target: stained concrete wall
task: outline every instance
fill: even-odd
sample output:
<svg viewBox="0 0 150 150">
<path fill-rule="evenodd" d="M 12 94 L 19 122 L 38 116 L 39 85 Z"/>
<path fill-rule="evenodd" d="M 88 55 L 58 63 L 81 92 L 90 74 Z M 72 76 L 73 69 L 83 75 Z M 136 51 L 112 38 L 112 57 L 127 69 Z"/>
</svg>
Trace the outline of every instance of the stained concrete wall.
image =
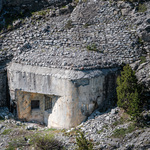
<svg viewBox="0 0 150 150">
<path fill-rule="evenodd" d="M 52 68 L 47 68 L 34 66 L 27 66 L 15 63 L 11 63 L 8 67 L 8 74 L 9 84 L 11 99 L 18 100 L 16 92 L 17 91 L 27 92 L 34 93 L 57 96 L 58 98 L 53 107 L 51 113 L 44 112 L 44 122 L 47 123 L 49 127 L 60 128 L 68 128 L 76 126 L 86 119 L 88 115 L 89 115 L 94 111 L 97 106 L 103 108 L 110 104 L 112 96 L 115 92 L 115 82 L 118 72 L 118 68 L 110 69 L 93 70 L 85 71 L 80 71 L 68 70 Z M 110 77 L 111 81 L 105 81 Z"/>
<path fill-rule="evenodd" d="M 47 112 L 47 115 L 49 115 L 52 111 L 52 109 L 46 110 L 45 112 L 45 95 L 43 94 L 35 93 L 25 92 L 20 90 L 16 90 L 17 106 L 18 117 L 23 120 L 31 121 L 46 122 L 44 123 L 48 124 L 48 117 L 49 116 L 45 116 Z M 34 100 L 39 100 L 39 108 L 37 109 L 32 109 L 31 106 L 31 101 Z M 49 99 L 51 98 L 52 100 L 52 108 L 54 107 L 55 103 L 57 100 L 57 96 L 52 96 L 48 95 Z"/>
</svg>

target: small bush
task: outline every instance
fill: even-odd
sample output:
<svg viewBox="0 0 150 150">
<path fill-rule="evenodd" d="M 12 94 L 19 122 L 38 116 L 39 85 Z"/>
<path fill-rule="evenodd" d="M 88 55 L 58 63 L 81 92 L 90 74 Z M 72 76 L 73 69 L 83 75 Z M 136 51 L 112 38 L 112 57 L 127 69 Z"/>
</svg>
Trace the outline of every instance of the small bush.
<svg viewBox="0 0 150 150">
<path fill-rule="evenodd" d="M 12 130 L 11 129 L 7 129 L 3 131 L 2 134 L 2 135 L 6 135 L 10 133 Z"/>
<path fill-rule="evenodd" d="M 125 128 L 115 129 L 113 133 L 112 137 L 119 138 L 124 138 L 126 134 L 131 133 L 136 130 L 136 128 L 135 124 L 132 124 L 127 127 L 129 128 Z"/>
<path fill-rule="evenodd" d="M 121 118 L 113 123 L 112 126 L 115 127 L 118 125 L 122 124 L 127 121 L 125 119 L 121 117 Z"/>
<path fill-rule="evenodd" d="M 143 0 L 124 0 L 122 1 L 129 2 L 139 2 Z"/>
<path fill-rule="evenodd" d="M 96 44 L 93 43 L 93 44 L 87 46 L 87 49 L 91 51 L 98 51 Z"/>
<path fill-rule="evenodd" d="M 9 147 L 4 150 L 15 150 L 15 148 L 11 146 L 9 146 Z"/>
<path fill-rule="evenodd" d="M 65 132 L 67 131 L 64 129 L 60 132 L 64 132 L 62 133 L 66 136 L 77 136 L 78 134 L 78 130 L 74 129 L 69 132 Z"/>
<path fill-rule="evenodd" d="M 46 131 L 55 131 L 57 130 L 53 128 L 50 128 L 46 129 Z"/>
<path fill-rule="evenodd" d="M 52 150 L 50 149 L 55 150 L 59 150 L 63 149 L 63 145 L 62 142 L 61 142 L 54 138 L 54 136 L 49 134 L 45 134 L 47 135 L 42 136 L 44 135 L 35 135 L 33 139 L 32 139 L 30 143 L 31 145 L 34 144 L 35 149 L 38 150 Z"/>
<path fill-rule="evenodd" d="M 9 142 L 9 146 L 8 146 L 7 150 L 14 150 L 12 149 L 16 150 L 14 149 L 21 147 L 29 145 L 28 144 L 26 140 L 22 137 L 18 139 L 14 139 L 13 141 Z"/>
<path fill-rule="evenodd" d="M 113 133 L 112 137 L 118 138 L 119 137 L 124 137 L 126 133 L 126 129 L 125 128 L 121 128 L 119 129 L 115 129 Z"/>
<path fill-rule="evenodd" d="M 102 129 L 96 132 L 99 134 L 101 134 L 104 130 L 105 129 Z"/>
<path fill-rule="evenodd" d="M 147 11 L 147 8 L 145 4 L 139 4 L 138 7 L 138 12 L 143 12 Z"/>
<path fill-rule="evenodd" d="M 93 145 L 90 141 L 86 139 L 83 132 L 78 131 L 79 135 L 80 136 L 76 137 L 76 140 L 78 148 L 75 150 L 93 150 Z"/>
<path fill-rule="evenodd" d="M 129 65 L 125 65 L 127 66 L 124 66 L 123 71 L 121 73 L 121 77 L 120 75 L 117 79 L 117 86 L 118 84 L 116 91 L 117 89 L 117 93 L 118 103 L 117 101 L 118 106 L 122 108 L 130 115 L 134 118 L 136 118 L 140 115 L 141 109 L 140 109 L 142 105 L 141 96 L 141 87 L 138 85 L 137 80 L 135 74 L 135 73 Z"/>
<path fill-rule="evenodd" d="M 70 29 L 73 27 L 72 22 L 72 20 L 68 20 L 65 26 L 65 28 Z"/>
<path fill-rule="evenodd" d="M 140 63 L 141 64 L 145 62 L 146 62 L 146 57 L 145 56 L 141 56 L 140 59 L 141 60 Z"/>
<path fill-rule="evenodd" d="M 32 16 L 36 15 L 45 16 L 50 10 L 51 9 L 48 9 L 44 10 L 32 12 Z"/>
</svg>

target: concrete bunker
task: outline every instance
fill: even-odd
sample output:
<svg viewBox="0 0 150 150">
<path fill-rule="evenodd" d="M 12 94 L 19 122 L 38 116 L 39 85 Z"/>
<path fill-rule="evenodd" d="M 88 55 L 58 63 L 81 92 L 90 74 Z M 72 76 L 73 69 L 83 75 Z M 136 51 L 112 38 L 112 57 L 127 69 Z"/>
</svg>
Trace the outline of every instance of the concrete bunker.
<svg viewBox="0 0 150 150">
<path fill-rule="evenodd" d="M 81 123 L 82 121 L 86 120 L 89 115 L 98 107 L 101 109 L 109 108 L 115 95 L 115 90 L 116 78 L 119 72 L 119 68 L 86 70 L 81 71 L 73 70 L 68 70 L 61 68 L 52 68 L 36 66 L 25 65 L 13 62 L 11 62 L 8 67 L 8 77 L 9 87 L 10 91 L 11 103 L 15 103 L 17 107 L 17 114 L 19 119 L 24 119 L 28 121 L 34 120 L 40 122 L 46 123 L 48 127 L 59 128 L 69 128 L 74 127 Z"/>
</svg>

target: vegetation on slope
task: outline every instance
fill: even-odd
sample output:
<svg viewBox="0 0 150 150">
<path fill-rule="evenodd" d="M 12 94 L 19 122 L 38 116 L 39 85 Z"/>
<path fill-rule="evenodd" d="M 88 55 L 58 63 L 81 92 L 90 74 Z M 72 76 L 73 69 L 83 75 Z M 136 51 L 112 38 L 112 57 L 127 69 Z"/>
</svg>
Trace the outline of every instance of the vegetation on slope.
<svg viewBox="0 0 150 150">
<path fill-rule="evenodd" d="M 124 109 L 127 113 L 136 118 L 138 117 L 141 111 L 141 106 L 142 102 L 141 97 L 141 87 L 137 82 L 138 80 L 136 78 L 135 73 L 129 65 L 125 65 L 127 66 L 124 66 L 123 71 L 122 70 L 121 74 L 122 75 L 117 78 L 117 82 L 118 86 L 116 90 L 117 90 L 117 94 L 118 102 L 117 101 L 118 106 Z"/>
</svg>

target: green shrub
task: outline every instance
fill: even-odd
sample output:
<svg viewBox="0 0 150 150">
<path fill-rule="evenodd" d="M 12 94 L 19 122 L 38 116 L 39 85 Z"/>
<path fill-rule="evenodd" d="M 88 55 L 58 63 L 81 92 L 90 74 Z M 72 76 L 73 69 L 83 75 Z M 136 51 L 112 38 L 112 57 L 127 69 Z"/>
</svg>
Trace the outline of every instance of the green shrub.
<svg viewBox="0 0 150 150">
<path fill-rule="evenodd" d="M 141 89 L 137 82 L 137 80 L 135 74 L 135 73 L 129 65 L 127 65 L 123 67 L 123 71 L 121 73 L 121 77 L 120 75 L 117 79 L 117 86 L 118 84 L 116 91 L 117 89 L 117 93 L 118 103 L 117 101 L 118 106 L 124 109 L 127 113 L 135 118 L 137 118 L 139 115 L 141 110 L 140 108 L 141 102 L 140 97 L 141 99 Z"/>
<path fill-rule="evenodd" d="M 6 135 L 10 133 L 12 130 L 11 129 L 7 129 L 3 131 L 2 134 L 2 135 Z"/>
<path fill-rule="evenodd" d="M 97 131 L 97 134 L 101 134 L 104 130 L 105 129 L 100 129 L 102 130 Z"/>
<path fill-rule="evenodd" d="M 65 25 L 66 30 L 67 29 L 71 29 L 73 27 L 72 20 L 68 20 L 66 24 Z"/>
<path fill-rule="evenodd" d="M 96 44 L 93 43 L 93 44 L 87 46 L 87 49 L 93 51 L 98 51 Z"/>
<path fill-rule="evenodd" d="M 138 12 L 143 12 L 147 11 L 147 8 L 145 4 L 139 4 L 138 7 Z"/>
<path fill-rule="evenodd" d="M 132 124 L 131 124 L 127 127 L 129 128 L 125 128 L 115 129 L 113 132 L 112 137 L 119 138 L 124 138 L 126 134 L 131 133 L 136 130 L 137 127 L 136 127 L 134 123 Z"/>
<path fill-rule="evenodd" d="M 7 150 L 15 150 L 15 148 L 9 145 L 8 148 L 4 149 Z"/>
<path fill-rule="evenodd" d="M 122 1 L 129 2 L 139 2 L 143 0 L 124 0 Z"/>
<path fill-rule="evenodd" d="M 118 125 L 122 124 L 127 121 L 125 119 L 121 117 L 121 118 L 113 123 L 112 126 L 115 127 Z"/>
<path fill-rule="evenodd" d="M 140 59 L 141 60 L 140 63 L 141 64 L 145 62 L 146 62 L 146 57 L 145 56 L 141 56 Z"/>
<path fill-rule="evenodd" d="M 17 148 L 24 147 L 22 146 L 27 146 L 28 145 L 26 140 L 25 142 L 25 139 L 22 137 L 15 139 L 10 142 L 9 141 L 9 145 L 7 149 L 5 150 L 15 150 Z"/>
<path fill-rule="evenodd" d="M 93 145 L 90 141 L 86 139 L 83 132 L 79 131 L 78 130 L 79 135 L 80 136 L 76 137 L 76 140 L 78 148 L 75 150 L 93 150 Z"/>
<path fill-rule="evenodd" d="M 63 145 L 61 141 L 58 141 L 58 140 L 54 138 L 54 136 L 50 134 L 42 135 L 37 134 L 37 135 L 34 136 L 34 139 L 33 137 L 30 143 L 31 145 L 34 144 L 34 148 L 37 150 L 52 150 L 50 149 L 55 150 L 59 150 L 63 149 Z"/>
</svg>

